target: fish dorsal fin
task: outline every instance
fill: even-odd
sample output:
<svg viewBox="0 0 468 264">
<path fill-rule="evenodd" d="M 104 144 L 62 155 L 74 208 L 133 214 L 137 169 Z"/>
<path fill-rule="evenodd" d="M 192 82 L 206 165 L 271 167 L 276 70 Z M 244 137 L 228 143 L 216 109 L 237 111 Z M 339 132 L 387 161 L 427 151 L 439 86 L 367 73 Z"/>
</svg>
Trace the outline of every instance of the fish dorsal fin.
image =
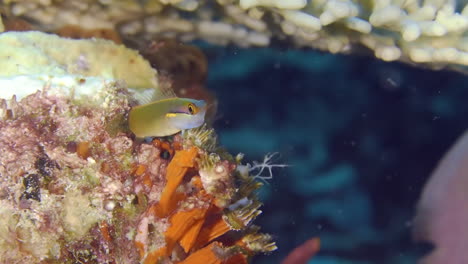
<svg viewBox="0 0 468 264">
<path fill-rule="evenodd" d="M 165 99 L 177 97 L 172 87 L 172 82 L 168 77 L 163 74 L 159 74 L 158 79 L 158 88 L 156 91 L 154 99 L 156 100 L 160 100 Z"/>
<path fill-rule="evenodd" d="M 156 88 L 140 89 L 133 89 L 129 88 L 129 90 L 133 92 L 133 98 L 137 101 L 138 105 L 142 105 L 151 103 L 151 102 L 155 101 L 157 91 Z"/>
<path fill-rule="evenodd" d="M 154 88 L 140 89 L 142 88 L 136 89 L 131 89 L 133 92 L 133 97 L 138 103 L 138 105 L 142 105 L 165 99 L 177 97 L 177 96 L 172 88 L 171 81 L 166 77 L 160 75 L 155 82 Z"/>
</svg>

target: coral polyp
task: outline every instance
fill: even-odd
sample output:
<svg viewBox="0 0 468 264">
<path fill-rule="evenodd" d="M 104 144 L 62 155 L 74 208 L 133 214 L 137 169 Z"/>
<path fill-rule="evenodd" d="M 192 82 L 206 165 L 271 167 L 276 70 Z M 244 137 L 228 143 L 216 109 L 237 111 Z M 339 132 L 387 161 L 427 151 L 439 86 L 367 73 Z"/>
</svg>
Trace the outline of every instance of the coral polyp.
<svg viewBox="0 0 468 264">
<path fill-rule="evenodd" d="M 0 263 L 203 263 L 248 263 L 254 254 L 273 251 L 276 247 L 270 236 L 259 232 L 259 228 L 251 223 L 261 213 L 255 191 L 259 186 L 251 176 L 240 175 L 236 169 L 241 164 L 229 154 L 217 146 L 215 131 L 204 126 L 164 138 L 157 138 L 150 141 L 137 140 L 128 128 L 127 114 L 138 101 L 137 92 L 126 85 L 138 86 L 129 74 L 122 80 L 116 75 L 120 70 L 107 65 L 105 60 L 95 60 L 89 56 L 95 52 L 94 44 L 116 52 L 116 56 L 130 56 L 149 74 L 139 84 L 150 84 L 149 89 L 159 89 L 157 74 L 135 53 L 110 42 L 62 40 L 55 36 L 44 36 L 38 32 L 28 35 L 17 35 L 0 44 L 14 52 L 30 51 L 33 47 L 37 49 L 36 54 L 51 61 L 35 65 L 22 60 L 21 54 L 16 53 L 4 64 L 17 63 L 21 69 L 5 68 L 7 72 L 0 72 L 0 112 L 0 218 Z M 56 54 L 49 56 L 52 51 L 42 45 L 41 41 L 50 37 L 56 47 L 67 50 L 62 41 L 72 44 L 68 47 L 78 52 L 78 61 Z M 78 64 L 92 66 L 95 71 L 74 72 Z M 15 48 L 10 40 L 19 38 L 20 48 Z"/>
</svg>

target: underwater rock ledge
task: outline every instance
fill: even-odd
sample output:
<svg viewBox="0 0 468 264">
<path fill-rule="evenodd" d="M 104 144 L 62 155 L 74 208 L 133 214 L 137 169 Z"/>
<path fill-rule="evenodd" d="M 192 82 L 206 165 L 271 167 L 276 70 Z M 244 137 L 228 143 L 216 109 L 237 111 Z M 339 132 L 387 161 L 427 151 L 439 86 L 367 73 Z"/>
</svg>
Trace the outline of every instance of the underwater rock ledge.
<svg viewBox="0 0 468 264">
<path fill-rule="evenodd" d="M 6 17 L 3 27 L 7 30 L 24 30 L 30 28 L 43 31 L 55 32 L 68 36 L 98 36 L 119 41 L 126 38 L 151 40 L 157 37 L 176 37 L 184 42 L 199 39 L 222 45 L 233 44 L 240 47 L 255 46 L 265 47 L 278 42 L 291 48 L 308 47 L 331 53 L 365 53 L 385 61 L 400 61 L 414 65 L 436 69 L 447 68 L 467 73 L 468 59 L 468 43 L 466 37 L 468 26 L 468 5 L 462 1 L 415 1 L 377 0 L 373 1 L 335 0 L 308 1 L 304 0 L 225 0 L 207 1 L 185 0 L 124 1 L 110 0 L 86 0 L 51 1 L 37 0 L 10 0 L 0 2 L 0 12 Z M 31 21 L 32 25 L 28 25 L 25 21 Z M 2 27 L 0 20 L 0 32 Z"/>
<path fill-rule="evenodd" d="M 240 156 L 234 157 L 217 147 L 215 131 L 206 127 L 188 130 L 170 137 L 145 142 L 137 141 L 128 130 L 127 115 L 132 106 L 139 103 L 136 90 L 143 88 L 153 90 L 153 95 L 159 92 L 157 74 L 138 54 L 123 47 L 101 40 L 66 40 L 67 46 L 56 36 L 35 32 L 25 33 L 4 33 L 0 35 L 0 47 L 9 47 L 10 56 L 5 64 L 14 63 L 17 67 L 3 67 L 0 71 L 0 179 L 0 263 L 202 263 L 248 263 L 253 255 L 262 252 L 271 252 L 277 248 L 269 235 L 259 233 L 259 227 L 252 225 L 252 220 L 261 213 L 255 191 L 261 185 L 250 176 L 248 170 L 237 170 L 242 165 Z M 134 82 L 131 75 L 122 75 L 119 69 L 127 64 L 111 64 L 101 57 L 108 51 L 115 56 L 123 56 L 122 61 L 131 58 L 150 73 Z M 60 53 L 51 54 L 39 43 L 52 43 Z M 42 64 L 29 62 L 28 55 L 43 59 Z M 16 90 L 14 97 L 4 89 L 12 87 Z M 89 54 L 100 54 L 100 59 L 94 60 Z"/>
</svg>

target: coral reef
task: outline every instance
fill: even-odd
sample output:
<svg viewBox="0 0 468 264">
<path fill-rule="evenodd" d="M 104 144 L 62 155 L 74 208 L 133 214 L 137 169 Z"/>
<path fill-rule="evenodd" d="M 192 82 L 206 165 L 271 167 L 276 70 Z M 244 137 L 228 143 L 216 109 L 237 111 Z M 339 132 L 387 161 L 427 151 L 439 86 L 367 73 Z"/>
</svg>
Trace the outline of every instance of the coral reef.
<svg viewBox="0 0 468 264">
<path fill-rule="evenodd" d="M 297 46 L 311 47 L 334 53 L 360 51 L 364 47 L 372 52 L 376 57 L 386 61 L 399 60 L 415 64 L 439 68 L 447 66 L 464 71 L 464 66 L 468 65 L 468 50 L 464 35 L 468 27 L 467 7 L 456 1 L 357 1 L 343 0 L 315 1 L 295 0 L 287 1 L 265 0 L 228 0 L 206 1 L 183 0 L 127 1 L 38 1 L 4 0 L 3 9 L 6 16 L 19 16 L 32 22 L 36 28 L 48 31 L 74 32 L 89 31 L 118 32 L 124 36 L 150 39 L 156 36 L 168 36 L 188 40 L 199 38 L 219 44 L 233 43 L 240 46 L 267 46 L 274 40 L 286 41 Z M 115 33 L 96 33 L 105 36 Z"/>
<path fill-rule="evenodd" d="M 27 33 L 7 32 L 0 35 L 0 47 L 1 69 L 0 76 L 12 76 L 27 75 L 32 76 L 51 75 L 55 77 L 64 77 L 71 74 L 78 78 L 87 76 L 105 79 L 116 79 L 125 81 L 128 87 L 144 92 L 150 89 L 154 93 L 158 91 L 157 73 L 146 60 L 141 57 L 138 52 L 106 40 L 99 39 L 89 40 L 73 40 L 59 37 L 55 35 L 32 31 Z"/>
<path fill-rule="evenodd" d="M 248 174 L 238 172 L 237 167 L 242 161 L 217 147 L 215 132 L 205 126 L 166 138 L 150 141 L 136 141 L 128 129 L 126 118 L 131 107 L 137 103 L 138 88 L 146 87 L 157 92 L 159 85 L 156 72 L 136 52 L 103 40 L 71 40 L 36 32 L 0 34 L 2 65 L 0 72 L 0 202 L 0 263 L 167 263 L 248 263 L 251 257 L 257 253 L 274 251 L 276 247 L 270 236 L 259 232 L 259 227 L 252 225 L 252 220 L 261 213 L 255 192 L 261 185 Z M 119 70 L 130 60 L 141 67 L 124 72 Z M 30 57 L 39 59 L 35 65 L 28 61 Z M 140 78 L 132 75 L 133 70 L 138 71 Z"/>
</svg>

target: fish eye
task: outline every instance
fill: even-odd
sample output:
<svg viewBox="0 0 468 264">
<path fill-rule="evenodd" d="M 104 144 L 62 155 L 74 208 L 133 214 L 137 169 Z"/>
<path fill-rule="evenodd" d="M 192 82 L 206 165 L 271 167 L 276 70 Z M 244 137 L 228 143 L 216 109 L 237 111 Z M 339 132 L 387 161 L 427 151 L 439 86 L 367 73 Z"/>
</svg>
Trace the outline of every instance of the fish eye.
<svg viewBox="0 0 468 264">
<path fill-rule="evenodd" d="M 195 114 L 196 110 L 195 105 L 194 106 L 191 102 L 188 106 L 188 110 L 191 115 Z"/>
</svg>

